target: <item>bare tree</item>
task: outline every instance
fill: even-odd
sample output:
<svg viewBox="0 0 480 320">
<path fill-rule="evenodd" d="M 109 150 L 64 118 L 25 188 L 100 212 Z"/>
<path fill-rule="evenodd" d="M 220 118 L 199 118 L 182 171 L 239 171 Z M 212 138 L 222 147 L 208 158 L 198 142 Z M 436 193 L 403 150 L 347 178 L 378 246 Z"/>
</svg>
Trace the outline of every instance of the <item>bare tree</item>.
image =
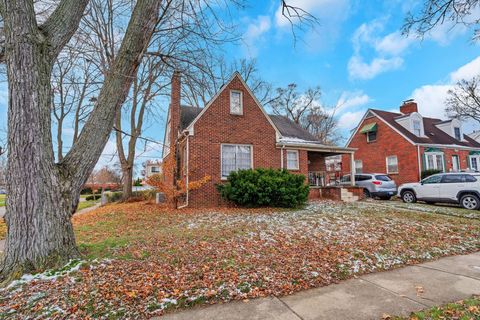
<svg viewBox="0 0 480 320">
<path fill-rule="evenodd" d="M 297 84 L 293 83 L 284 88 L 276 88 L 276 98 L 270 102 L 270 106 L 275 114 L 286 116 L 297 124 L 301 124 L 305 117 L 309 114 L 312 109 L 318 105 L 321 95 L 321 91 L 320 87 L 310 88 L 304 93 L 298 93 Z"/>
<path fill-rule="evenodd" d="M 303 93 L 299 92 L 296 84 L 293 83 L 284 88 L 276 88 L 276 94 L 269 104 L 274 114 L 285 116 L 294 122 L 300 125 L 311 133 L 321 142 L 327 144 L 334 144 L 341 138 L 338 134 L 338 123 L 335 114 L 338 107 L 328 108 L 321 103 L 321 91 L 320 87 L 309 88 Z"/>
<path fill-rule="evenodd" d="M 458 82 L 454 88 L 448 91 L 448 97 L 446 101 L 447 106 L 446 111 L 449 117 L 454 118 L 475 120 L 480 123 L 480 77 L 477 76 L 469 80 L 462 80 Z"/>
<path fill-rule="evenodd" d="M 477 40 L 480 35 L 478 28 L 480 20 L 473 15 L 480 5 L 480 0 L 425 0 L 424 4 L 418 12 L 409 12 L 406 18 L 403 28 L 403 32 L 407 34 L 413 31 L 418 35 L 422 37 L 436 27 L 443 24 L 448 23 L 452 25 L 452 27 L 459 24 L 474 28 L 474 40 Z"/>
<path fill-rule="evenodd" d="M 189 105 L 199 107 L 206 105 L 209 101 L 221 88 L 230 78 L 235 71 L 239 72 L 261 104 L 267 104 L 271 102 L 273 98 L 273 92 L 272 85 L 260 77 L 258 71 L 256 59 L 241 59 L 228 64 L 223 57 L 219 57 L 204 55 L 203 68 L 195 70 L 194 74 L 188 77 L 184 77 L 184 85 L 186 93 L 184 98 Z"/>
<path fill-rule="evenodd" d="M 132 4 L 134 9 L 125 16 L 125 31 L 117 51 L 110 47 L 105 58 L 106 69 L 103 82 L 91 112 L 74 144 L 60 162 L 55 162 L 51 132 L 51 118 L 52 96 L 51 76 L 55 60 L 76 32 L 90 0 L 59 0 L 53 11 L 48 12 L 44 20 L 37 19 L 33 0 L 1 0 L 0 13 L 4 20 L 2 33 L 5 37 L 0 42 L 0 61 L 6 63 L 9 88 L 8 117 L 8 139 L 7 190 L 9 195 L 5 217 L 8 230 L 5 249 L 1 267 L 1 280 L 7 281 L 24 273 L 62 265 L 72 258 L 79 257 L 72 225 L 71 218 L 78 204 L 81 189 L 97 162 L 109 138 L 118 110 L 124 103 L 142 58 L 149 48 L 150 41 L 161 16 L 175 2 L 180 9 L 210 8 L 214 11 L 220 3 L 195 0 L 138 0 Z M 221 25 L 215 25 L 212 20 L 221 21 L 218 15 L 195 11 L 199 13 L 195 18 L 211 25 L 213 30 L 220 33 L 225 31 Z M 190 28 L 182 32 L 199 32 L 192 23 Z M 184 11 L 176 11 L 176 17 L 183 17 Z M 90 38 L 85 34 L 85 42 Z"/>
</svg>

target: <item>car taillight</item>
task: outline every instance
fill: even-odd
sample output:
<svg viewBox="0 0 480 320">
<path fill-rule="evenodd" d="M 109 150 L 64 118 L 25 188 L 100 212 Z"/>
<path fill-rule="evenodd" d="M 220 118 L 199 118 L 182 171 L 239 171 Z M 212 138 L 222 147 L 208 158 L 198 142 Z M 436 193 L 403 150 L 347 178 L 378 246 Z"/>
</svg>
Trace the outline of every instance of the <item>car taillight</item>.
<svg viewBox="0 0 480 320">
<path fill-rule="evenodd" d="M 380 181 L 373 181 L 372 183 L 376 185 L 380 185 L 383 183 Z"/>
</svg>

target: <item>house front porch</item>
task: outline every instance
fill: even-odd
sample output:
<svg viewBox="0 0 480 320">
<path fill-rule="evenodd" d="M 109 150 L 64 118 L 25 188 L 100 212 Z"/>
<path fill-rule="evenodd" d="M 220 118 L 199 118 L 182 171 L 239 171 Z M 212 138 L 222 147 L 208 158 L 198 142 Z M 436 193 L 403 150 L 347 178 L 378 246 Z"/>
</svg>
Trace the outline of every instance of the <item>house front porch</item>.
<svg viewBox="0 0 480 320">
<path fill-rule="evenodd" d="M 307 176 L 310 187 L 309 200 L 322 199 L 327 199 L 350 202 L 359 200 L 363 198 L 363 190 L 355 186 L 355 180 L 354 163 L 355 159 L 354 154 L 356 149 L 324 145 L 317 142 L 281 140 L 277 147 L 288 150 L 289 149 L 305 150 L 307 154 L 308 171 Z M 342 171 L 341 155 L 349 154 L 350 166 L 351 170 L 348 172 Z M 351 178 L 345 180 L 349 182 L 343 182 L 343 177 L 347 175 Z"/>
</svg>

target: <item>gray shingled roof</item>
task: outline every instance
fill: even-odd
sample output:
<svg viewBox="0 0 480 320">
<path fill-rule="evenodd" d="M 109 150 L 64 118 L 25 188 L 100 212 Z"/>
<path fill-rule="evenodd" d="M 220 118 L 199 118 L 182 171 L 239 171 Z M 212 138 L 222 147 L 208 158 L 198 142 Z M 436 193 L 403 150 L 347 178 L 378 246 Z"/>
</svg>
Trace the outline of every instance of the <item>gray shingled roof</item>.
<svg viewBox="0 0 480 320">
<path fill-rule="evenodd" d="M 315 137 L 306 130 L 299 125 L 284 116 L 276 115 L 269 115 L 269 116 L 283 137 L 287 137 L 300 139 L 308 141 L 318 141 Z"/>
<path fill-rule="evenodd" d="M 274 124 L 280 132 L 282 136 L 287 137 L 300 139 L 310 141 L 317 141 L 317 139 L 306 130 L 286 117 L 278 115 L 269 115 Z M 182 105 L 181 108 L 181 130 L 185 129 L 189 126 L 202 110 L 202 108 L 199 108 L 190 106 Z"/>
</svg>

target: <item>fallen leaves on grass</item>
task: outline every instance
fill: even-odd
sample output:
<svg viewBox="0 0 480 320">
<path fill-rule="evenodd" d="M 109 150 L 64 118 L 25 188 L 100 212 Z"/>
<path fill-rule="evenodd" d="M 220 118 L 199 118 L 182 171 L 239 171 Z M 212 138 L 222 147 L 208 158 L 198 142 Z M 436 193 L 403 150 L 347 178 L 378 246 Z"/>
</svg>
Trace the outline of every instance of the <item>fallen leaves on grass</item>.
<svg viewBox="0 0 480 320">
<path fill-rule="evenodd" d="M 50 281 L 36 280 L 12 289 L 0 291 L 0 312 L 15 318 L 144 318 L 161 314 L 167 310 L 220 301 L 242 300 L 271 295 L 285 295 L 309 288 L 327 285 L 359 274 L 383 270 L 436 258 L 441 256 L 475 251 L 480 248 L 480 222 L 451 217 L 382 209 L 371 206 L 367 203 L 347 204 L 320 201 L 303 210 L 235 209 L 209 211 L 189 210 L 172 211 L 147 203 L 131 203 L 107 206 L 73 218 L 78 243 L 84 255 L 92 261 L 89 267 Z"/>
</svg>

